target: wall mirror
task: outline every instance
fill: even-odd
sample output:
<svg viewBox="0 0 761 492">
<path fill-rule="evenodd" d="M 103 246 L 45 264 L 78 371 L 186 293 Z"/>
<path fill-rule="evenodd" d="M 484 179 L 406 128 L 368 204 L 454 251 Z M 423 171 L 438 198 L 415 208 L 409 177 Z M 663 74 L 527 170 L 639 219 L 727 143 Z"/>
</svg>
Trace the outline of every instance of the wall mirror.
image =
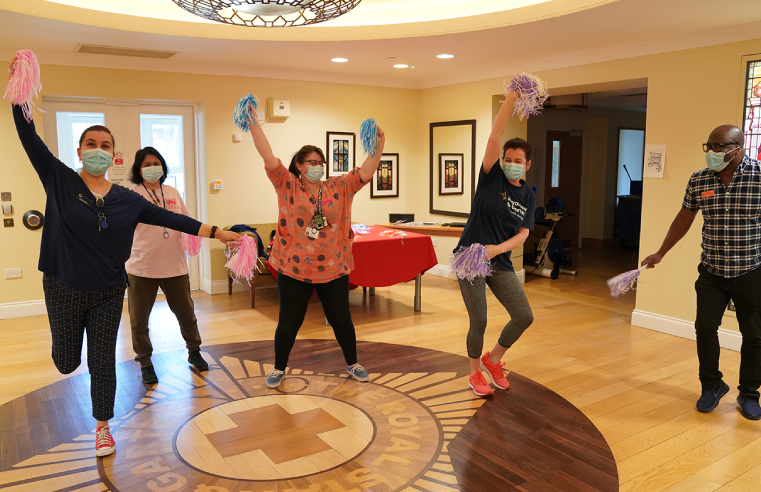
<svg viewBox="0 0 761 492">
<path fill-rule="evenodd" d="M 476 173 L 475 143 L 476 133 L 476 120 L 453 121 L 430 123 L 430 169 L 429 173 L 430 183 L 429 189 L 430 205 L 430 213 L 447 216 L 468 218 L 477 180 Z"/>
</svg>

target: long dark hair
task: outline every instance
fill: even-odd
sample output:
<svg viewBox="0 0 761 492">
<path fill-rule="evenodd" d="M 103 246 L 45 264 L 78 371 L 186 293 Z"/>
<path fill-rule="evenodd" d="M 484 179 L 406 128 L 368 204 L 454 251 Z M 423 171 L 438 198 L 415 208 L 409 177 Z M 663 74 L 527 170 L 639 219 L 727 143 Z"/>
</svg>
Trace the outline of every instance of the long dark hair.
<svg viewBox="0 0 761 492">
<path fill-rule="evenodd" d="M 167 177 L 168 173 L 168 168 L 165 160 L 163 157 L 155 148 L 148 146 L 136 152 L 134 163 L 131 170 L 130 181 L 135 184 L 139 184 L 143 183 L 143 177 L 140 171 L 141 170 L 141 166 L 146 157 L 150 155 L 155 156 L 161 163 L 164 174 L 158 181 L 163 184 Z"/>
<path fill-rule="evenodd" d="M 296 164 L 303 164 L 306 156 L 313 152 L 318 153 L 323 161 L 325 161 L 325 157 L 323 151 L 319 147 L 311 145 L 305 145 L 293 156 L 288 170 L 298 178 L 300 177 L 300 172 Z"/>
</svg>

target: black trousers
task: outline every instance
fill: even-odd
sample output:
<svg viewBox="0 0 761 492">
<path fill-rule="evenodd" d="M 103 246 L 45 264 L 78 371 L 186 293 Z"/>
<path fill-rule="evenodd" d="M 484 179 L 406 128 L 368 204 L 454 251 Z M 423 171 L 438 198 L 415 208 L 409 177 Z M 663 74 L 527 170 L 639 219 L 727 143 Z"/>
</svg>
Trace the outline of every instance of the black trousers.
<svg viewBox="0 0 761 492">
<path fill-rule="evenodd" d="M 275 335 L 275 369 L 283 371 L 287 368 L 289 356 L 294 344 L 298 332 L 304 320 L 313 290 L 317 292 L 318 297 L 322 304 L 325 315 L 332 328 L 343 353 L 347 365 L 357 364 L 356 341 L 356 335 L 349 307 L 349 280 L 347 275 L 326 283 L 307 283 L 280 273 L 277 278 L 277 283 L 279 298 L 279 319 Z"/>
<path fill-rule="evenodd" d="M 698 266 L 699 277 L 695 284 L 697 296 L 697 314 L 695 323 L 699 366 L 699 377 L 704 390 L 712 388 L 715 383 L 722 380 L 722 374 L 719 369 L 720 348 L 718 334 L 718 329 L 730 298 L 734 301 L 739 328 L 742 335 L 741 359 L 738 391 L 746 394 L 759 395 L 758 389 L 761 384 L 761 267 L 734 278 L 728 278 L 712 275 L 702 264 Z"/>
<path fill-rule="evenodd" d="M 91 396 L 93 416 L 96 420 L 105 421 L 112 419 L 117 382 L 115 367 L 115 351 L 118 331 L 123 305 L 125 285 L 103 290 L 79 290 L 63 284 L 57 277 L 45 274 L 43 278 L 43 287 L 52 338 L 52 358 L 57 369 L 63 374 L 69 374 L 78 368 L 81 363 L 81 356 L 85 331 L 88 343 L 87 360 L 91 381 Z"/>
</svg>

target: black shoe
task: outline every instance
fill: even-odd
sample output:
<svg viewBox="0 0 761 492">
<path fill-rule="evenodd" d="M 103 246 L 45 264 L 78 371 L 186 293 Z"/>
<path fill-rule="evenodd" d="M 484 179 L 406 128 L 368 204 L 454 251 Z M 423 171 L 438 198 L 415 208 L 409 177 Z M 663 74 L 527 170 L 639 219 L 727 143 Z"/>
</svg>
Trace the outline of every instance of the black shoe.
<svg viewBox="0 0 761 492">
<path fill-rule="evenodd" d="M 153 366 L 151 364 L 150 366 L 142 367 L 141 370 L 142 378 L 142 382 L 146 384 L 158 384 L 158 379 Z"/>
<path fill-rule="evenodd" d="M 746 419 L 753 420 L 757 420 L 761 419 L 761 407 L 759 404 L 759 396 L 757 395 L 740 393 L 737 398 L 737 402 L 741 408 L 741 413 Z"/>
<path fill-rule="evenodd" d="M 201 355 L 200 351 L 194 351 L 189 354 L 188 358 L 188 362 L 193 366 L 194 366 L 197 371 L 207 371 L 209 368 L 208 364 Z"/>
<path fill-rule="evenodd" d="M 696 405 L 697 410 L 701 412 L 706 413 L 713 411 L 718 405 L 721 399 L 729 390 L 729 386 L 721 380 L 714 385 L 712 389 L 703 391 L 701 396 L 697 402 Z"/>
</svg>

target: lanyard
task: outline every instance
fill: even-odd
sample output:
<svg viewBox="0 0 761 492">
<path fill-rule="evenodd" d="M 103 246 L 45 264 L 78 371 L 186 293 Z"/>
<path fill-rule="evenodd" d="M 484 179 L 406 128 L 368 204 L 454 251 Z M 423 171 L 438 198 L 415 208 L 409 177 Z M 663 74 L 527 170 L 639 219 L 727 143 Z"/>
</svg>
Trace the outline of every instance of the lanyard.
<svg viewBox="0 0 761 492">
<path fill-rule="evenodd" d="M 323 190 L 321 183 L 320 184 L 320 189 L 319 187 L 318 197 L 315 201 L 316 201 L 316 210 L 315 215 L 321 215 L 321 206 Z M 310 189 L 305 185 L 304 185 L 307 190 L 312 198 L 314 200 L 315 198 Z"/>
<path fill-rule="evenodd" d="M 161 206 L 158 201 L 158 197 L 154 190 L 148 190 L 145 186 L 143 182 L 142 184 L 152 202 L 157 206 Z M 163 191 L 163 185 L 160 185 L 160 190 L 161 188 L 162 194 L 163 207 L 166 211 L 166 203 Z M 169 234 L 166 227 L 164 227 L 163 237 L 168 240 Z M 153 196 L 151 195 L 151 191 L 153 191 Z M 155 195 L 155 200 L 153 199 Z"/>
</svg>

